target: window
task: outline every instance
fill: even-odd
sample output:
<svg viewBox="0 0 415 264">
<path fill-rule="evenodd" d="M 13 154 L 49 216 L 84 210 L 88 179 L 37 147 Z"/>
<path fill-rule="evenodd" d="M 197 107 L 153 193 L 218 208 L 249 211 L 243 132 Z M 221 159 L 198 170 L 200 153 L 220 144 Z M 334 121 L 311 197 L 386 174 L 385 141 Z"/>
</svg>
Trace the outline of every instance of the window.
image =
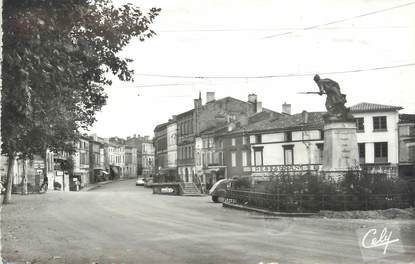
<svg viewBox="0 0 415 264">
<path fill-rule="evenodd" d="M 358 133 L 359 132 L 363 132 L 364 130 L 364 118 L 355 118 L 356 125 Z"/>
<path fill-rule="evenodd" d="M 213 147 L 213 138 L 209 138 L 208 141 L 208 146 L 209 148 Z"/>
<path fill-rule="evenodd" d="M 87 157 L 86 153 L 80 153 L 80 164 L 84 165 L 88 165 L 89 163 L 88 157 Z"/>
<path fill-rule="evenodd" d="M 292 132 L 290 131 L 286 131 L 284 137 L 285 135 L 285 141 L 290 142 L 292 141 Z"/>
<path fill-rule="evenodd" d="M 388 161 L 388 147 L 387 142 L 376 142 L 375 144 L 374 142 L 375 154 L 375 163 L 387 163 Z"/>
<path fill-rule="evenodd" d="M 236 139 L 234 138 L 232 138 L 232 146 L 235 146 L 236 144 Z"/>
<path fill-rule="evenodd" d="M 379 130 L 386 130 L 387 128 L 387 123 L 386 116 L 380 116 L 378 117 L 373 117 L 373 127 L 374 131 Z"/>
<path fill-rule="evenodd" d="M 366 151 L 365 150 L 365 145 L 366 147 L 365 143 L 358 143 L 358 148 L 359 158 L 359 162 L 360 164 L 364 164 L 365 162 L 365 155 Z"/>
<path fill-rule="evenodd" d="M 254 165 L 257 166 L 262 166 L 263 164 L 263 147 L 254 147 Z"/>
<path fill-rule="evenodd" d="M 236 167 L 236 152 L 231 152 L 231 163 L 232 167 Z"/>
<path fill-rule="evenodd" d="M 247 166 L 248 162 L 247 157 L 248 159 L 247 152 L 248 151 L 242 151 L 242 166 L 245 167 Z"/>
<path fill-rule="evenodd" d="M 316 144 L 318 152 L 317 155 L 317 159 L 316 163 L 321 164 L 323 163 L 323 158 L 324 148 L 324 144 L 322 143 L 318 143 Z"/>
<path fill-rule="evenodd" d="M 283 145 L 284 153 L 284 164 L 286 165 L 290 165 L 294 164 L 294 160 L 293 145 L 285 145 L 284 147 Z"/>
</svg>

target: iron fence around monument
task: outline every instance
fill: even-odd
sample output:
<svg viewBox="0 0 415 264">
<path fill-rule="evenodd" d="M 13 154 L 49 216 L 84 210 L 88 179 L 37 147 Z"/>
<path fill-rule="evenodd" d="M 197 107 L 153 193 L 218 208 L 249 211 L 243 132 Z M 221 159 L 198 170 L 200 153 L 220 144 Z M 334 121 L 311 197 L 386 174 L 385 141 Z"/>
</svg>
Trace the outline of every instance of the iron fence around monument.
<svg viewBox="0 0 415 264">
<path fill-rule="evenodd" d="M 383 194 L 367 195 L 362 197 L 350 194 L 275 194 L 237 190 L 229 190 L 225 201 L 228 203 L 237 204 L 246 206 L 280 212 L 316 212 L 320 210 L 347 211 L 345 210 L 376 210 L 392 208 L 406 208 L 414 206 L 414 198 L 407 194 Z"/>
<path fill-rule="evenodd" d="M 317 169 L 317 166 L 270 166 L 254 170 L 252 175 L 254 184 L 248 189 L 233 189 L 227 192 L 227 202 L 250 206 L 274 211 L 289 212 L 314 212 L 320 210 L 374 210 L 392 208 L 406 208 L 414 205 L 415 196 L 414 189 L 409 182 L 396 177 L 396 168 L 389 166 L 380 166 L 376 165 L 357 169 L 351 169 L 335 176 Z"/>
</svg>

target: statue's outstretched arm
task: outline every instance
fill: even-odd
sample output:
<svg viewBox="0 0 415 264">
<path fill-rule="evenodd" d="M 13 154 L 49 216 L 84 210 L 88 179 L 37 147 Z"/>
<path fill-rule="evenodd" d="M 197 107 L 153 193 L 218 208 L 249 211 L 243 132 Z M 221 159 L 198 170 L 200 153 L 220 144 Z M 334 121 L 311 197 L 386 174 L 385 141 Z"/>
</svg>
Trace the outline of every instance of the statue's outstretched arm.
<svg viewBox="0 0 415 264">
<path fill-rule="evenodd" d="M 319 80 L 320 81 L 316 81 L 317 86 L 318 84 L 319 91 L 319 95 L 325 94 L 324 93 L 324 88 L 322 87 L 324 87 L 321 81 Z"/>
</svg>

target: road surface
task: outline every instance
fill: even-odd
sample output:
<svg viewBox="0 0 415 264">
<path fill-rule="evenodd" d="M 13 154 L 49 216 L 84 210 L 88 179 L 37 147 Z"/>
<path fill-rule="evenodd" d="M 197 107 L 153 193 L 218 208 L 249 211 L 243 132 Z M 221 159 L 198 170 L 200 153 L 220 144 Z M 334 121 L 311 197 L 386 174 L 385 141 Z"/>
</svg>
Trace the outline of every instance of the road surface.
<svg viewBox="0 0 415 264">
<path fill-rule="evenodd" d="M 154 195 L 150 189 L 135 186 L 133 180 L 110 183 L 90 192 L 73 192 L 69 193 L 51 192 L 43 195 L 15 196 L 13 204 L 2 207 L 2 255 L 4 260 L 10 263 L 160 263 L 336 263 L 408 263 L 415 260 L 415 224 L 409 220 L 352 220 L 309 218 L 278 218 L 226 208 L 211 202 L 210 197 L 190 197 Z M 393 237 L 399 237 L 399 243 L 390 244 L 386 254 L 379 254 L 371 258 L 361 250 L 358 230 L 369 230 L 374 226 L 386 226 L 394 229 Z"/>
</svg>

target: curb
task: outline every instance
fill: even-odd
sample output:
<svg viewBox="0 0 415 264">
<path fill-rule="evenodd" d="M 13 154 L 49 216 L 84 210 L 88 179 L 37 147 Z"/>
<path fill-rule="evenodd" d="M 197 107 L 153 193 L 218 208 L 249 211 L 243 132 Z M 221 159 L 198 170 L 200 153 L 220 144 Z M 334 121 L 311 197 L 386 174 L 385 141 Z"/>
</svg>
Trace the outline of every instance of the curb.
<svg viewBox="0 0 415 264">
<path fill-rule="evenodd" d="M 269 215 L 287 217 L 308 217 L 316 215 L 316 213 L 297 213 L 279 212 L 271 211 L 263 209 L 260 209 L 252 207 L 236 204 L 229 203 L 227 202 L 223 202 L 222 205 L 224 207 L 234 209 L 242 210 L 251 212 L 255 212 L 264 214 Z"/>
</svg>

